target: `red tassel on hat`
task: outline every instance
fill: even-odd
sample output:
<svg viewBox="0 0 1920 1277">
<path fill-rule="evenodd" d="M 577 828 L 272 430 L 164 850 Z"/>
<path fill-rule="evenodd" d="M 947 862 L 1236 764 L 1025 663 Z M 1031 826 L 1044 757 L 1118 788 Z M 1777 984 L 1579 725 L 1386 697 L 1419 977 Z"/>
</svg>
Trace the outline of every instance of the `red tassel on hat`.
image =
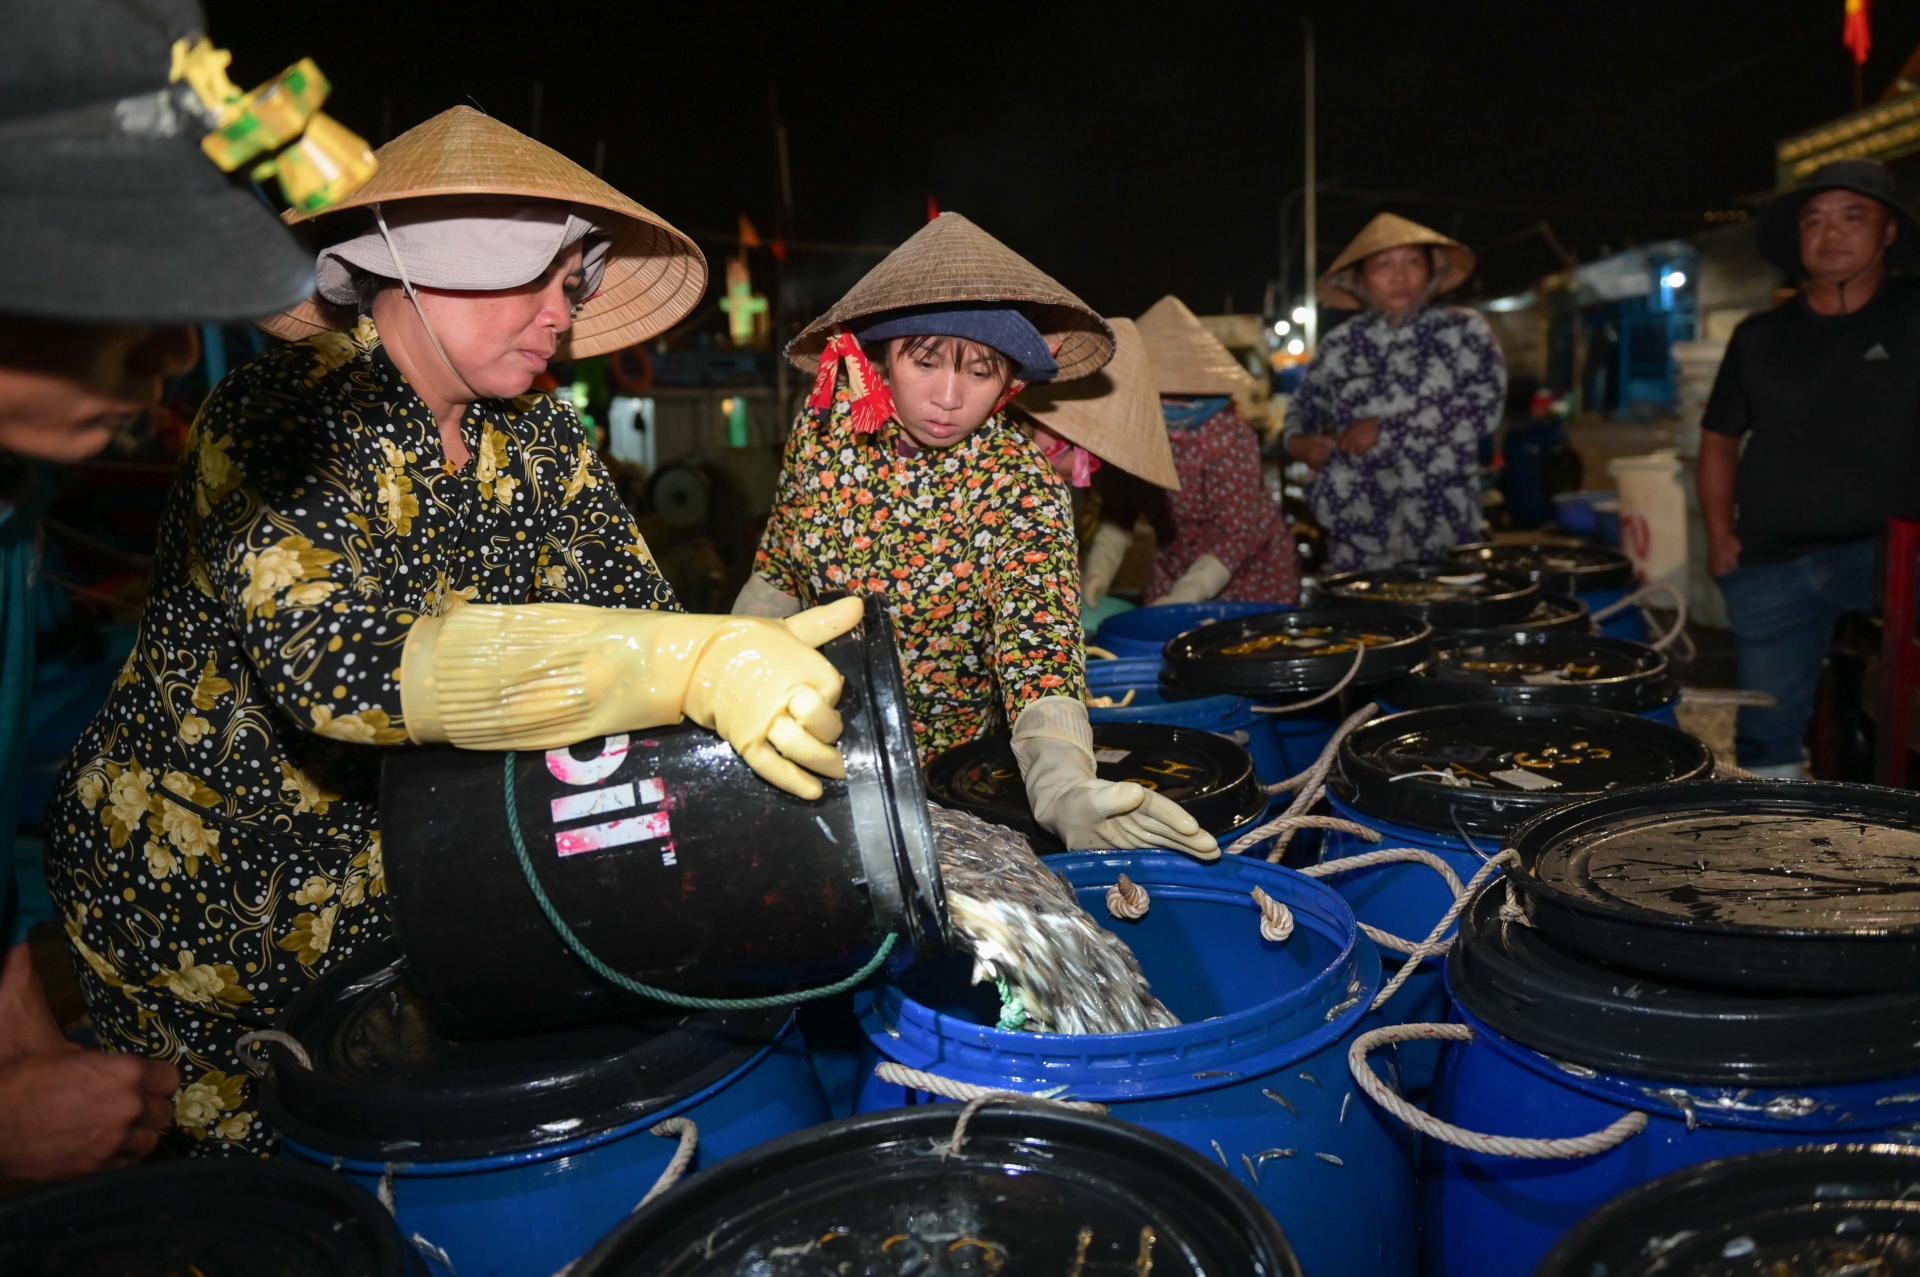
<svg viewBox="0 0 1920 1277">
<path fill-rule="evenodd" d="M 853 431 L 862 434 L 878 431 L 894 414 L 894 405 L 886 382 L 871 365 L 858 341 L 850 332 L 841 327 L 831 335 L 822 351 L 815 383 L 807 403 L 810 408 L 821 411 L 831 410 L 834 400 L 839 366 L 845 361 L 848 377 L 850 419 Z"/>
</svg>

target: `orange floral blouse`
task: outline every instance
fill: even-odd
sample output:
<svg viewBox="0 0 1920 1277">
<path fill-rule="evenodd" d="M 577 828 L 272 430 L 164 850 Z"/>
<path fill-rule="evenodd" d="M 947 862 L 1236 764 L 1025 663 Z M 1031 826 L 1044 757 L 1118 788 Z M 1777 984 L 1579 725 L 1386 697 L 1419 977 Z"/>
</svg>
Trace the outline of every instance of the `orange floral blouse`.
<svg viewBox="0 0 1920 1277">
<path fill-rule="evenodd" d="M 789 439 L 774 506 L 756 558 L 756 571 L 809 607 L 836 591 L 884 595 L 891 610 L 923 759 L 1007 725 L 1032 701 L 1048 695 L 1080 696 L 1085 691 L 1077 549 L 1069 490 L 1027 434 L 998 412 L 970 437 L 947 449 L 914 450 L 893 419 L 871 435 L 853 433 L 844 388 L 830 411 L 803 410 Z"/>
</svg>

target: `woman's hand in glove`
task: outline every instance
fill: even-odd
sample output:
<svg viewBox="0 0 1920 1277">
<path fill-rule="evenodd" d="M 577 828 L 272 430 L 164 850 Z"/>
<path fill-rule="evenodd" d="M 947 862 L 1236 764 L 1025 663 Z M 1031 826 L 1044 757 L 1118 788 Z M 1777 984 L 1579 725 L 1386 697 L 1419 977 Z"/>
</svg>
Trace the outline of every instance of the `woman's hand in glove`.
<svg viewBox="0 0 1920 1277">
<path fill-rule="evenodd" d="M 1060 838 L 1070 850 L 1167 848 L 1180 850 L 1205 861 L 1219 858 L 1218 842 L 1180 806 L 1136 783 L 1102 781 L 1096 775 L 1090 724 L 1083 703 L 1067 697 L 1046 697 L 1027 705 L 1016 724 L 1011 742 L 1037 822 Z"/>
<path fill-rule="evenodd" d="M 495 750 L 551 749 L 591 738 L 691 720 L 720 734 L 765 780 L 806 799 L 818 798 L 824 790 L 811 773 L 842 778 L 845 767 L 835 746 L 843 725 L 834 707 L 844 687 L 841 675 L 814 648 L 860 624 L 863 602 L 853 597 L 777 620 L 553 604 L 467 605 L 446 616 L 417 621 L 408 637 L 402 668 L 402 709 L 410 738 L 417 743 L 449 742 L 463 748 Z"/>
</svg>

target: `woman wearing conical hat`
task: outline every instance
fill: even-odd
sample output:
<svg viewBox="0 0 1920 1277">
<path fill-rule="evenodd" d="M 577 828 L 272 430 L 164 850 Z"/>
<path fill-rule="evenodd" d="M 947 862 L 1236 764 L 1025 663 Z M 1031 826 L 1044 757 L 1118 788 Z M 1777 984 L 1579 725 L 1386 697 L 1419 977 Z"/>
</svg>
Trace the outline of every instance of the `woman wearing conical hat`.
<svg viewBox="0 0 1920 1277">
<path fill-rule="evenodd" d="M 320 222 L 330 245 L 317 255 L 319 298 L 267 324 L 291 341 L 234 370 L 201 408 L 169 501 L 135 651 L 62 775 L 48 819 L 50 884 L 65 916 L 94 1025 L 106 1046 L 171 1059 L 184 1077 L 175 1120 L 193 1147 L 266 1150 L 271 1142 L 234 1049 L 241 1032 L 266 1025 L 310 979 L 388 930 L 378 804 L 382 753 L 413 741 L 489 749 L 541 749 L 690 718 L 720 732 L 769 781 L 807 796 L 822 792 L 812 773 L 838 775 L 838 676 L 812 646 L 858 621 L 853 604 L 780 623 L 682 615 L 569 406 L 527 390 L 551 358 L 620 348 L 669 327 L 700 299 L 706 272 L 699 250 L 663 220 L 545 147 L 468 108 L 454 108 L 383 147 L 377 177 Z"/>
<path fill-rule="evenodd" d="M 816 381 L 788 443 L 774 507 L 738 611 L 782 616 L 837 590 L 884 595 L 896 627 L 917 741 L 925 758 L 1008 726 L 1035 816 L 1071 848 L 1177 847 L 1210 858 L 1218 847 L 1182 808 L 1138 785 L 1097 780 L 1086 708 L 1075 539 L 1068 490 L 1034 440 L 1002 410 L 1024 386 L 1096 373 L 1113 355 L 1113 331 L 1086 304 L 962 216 L 945 212 L 900 246 L 789 345 L 787 355 Z"/>
<path fill-rule="evenodd" d="M 1433 302 L 1472 274 L 1474 256 L 1464 245 L 1405 219 L 1383 212 L 1362 230 L 1317 282 L 1320 304 L 1363 312 L 1324 337 L 1289 407 L 1283 439 L 1289 454 L 1315 471 L 1306 499 L 1326 537 L 1329 567 L 1337 572 L 1433 561 L 1454 545 L 1483 538 L 1484 526 L 1478 479 L 1478 441 L 1497 427 L 1505 395 L 1505 364 L 1488 324 L 1476 312 Z"/>
<path fill-rule="evenodd" d="M 1165 490 L 1180 488 L 1180 482 L 1143 342 L 1133 321 L 1122 318 L 1108 320 L 1116 339 L 1113 360 L 1098 373 L 1072 381 L 1030 386 L 1015 399 L 1014 409 L 1033 422 L 1034 439 L 1072 489 L 1082 550 L 1081 589 L 1083 606 L 1091 608 L 1100 603 L 1132 542 L 1137 519 L 1147 516 L 1161 535 L 1172 536 L 1166 513 Z"/>
<path fill-rule="evenodd" d="M 1299 567 L 1291 532 L 1262 479 L 1258 440 L 1231 398 L 1254 387 L 1254 378 L 1179 299 L 1167 295 L 1137 321 L 1159 395 L 1181 486 L 1166 497 L 1175 535 L 1158 546 L 1146 594 L 1149 605 L 1196 602 L 1214 598 L 1292 603 L 1299 598 Z"/>
</svg>

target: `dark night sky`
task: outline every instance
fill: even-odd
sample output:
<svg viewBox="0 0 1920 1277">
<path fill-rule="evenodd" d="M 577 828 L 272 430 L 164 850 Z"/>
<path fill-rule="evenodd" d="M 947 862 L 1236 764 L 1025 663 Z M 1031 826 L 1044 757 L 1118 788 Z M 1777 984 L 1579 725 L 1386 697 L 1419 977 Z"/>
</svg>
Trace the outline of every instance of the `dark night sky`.
<svg viewBox="0 0 1920 1277">
<path fill-rule="evenodd" d="M 924 222 L 927 195 L 977 221 L 1105 312 L 1133 315 L 1170 290 L 1200 310 L 1254 309 L 1278 267 L 1278 205 L 1301 182 L 1301 12 L 1313 12 L 1319 40 L 1320 174 L 1370 194 L 1322 199 L 1322 264 L 1371 214 L 1387 206 L 1484 248 L 1480 289 L 1505 292 L 1558 265 L 1540 238 L 1522 233 L 1542 219 L 1580 256 L 1701 228 L 1703 215 L 1770 187 L 1774 140 L 1850 110 L 1851 64 L 1839 41 L 1843 0 L 1615 0 L 1611 3 L 1369 3 L 1113 6 L 592 4 L 337 0 L 299 6 L 207 0 L 211 35 L 236 51 L 235 80 L 251 85 L 302 54 L 314 57 L 336 84 L 330 111 L 378 143 L 386 104 L 395 133 L 464 100 L 526 130 L 536 80 L 545 82 L 541 139 L 586 165 L 605 138 L 607 179 L 687 231 L 730 231 L 743 210 L 770 236 L 779 197 L 768 99 L 775 88 L 791 139 L 796 239 L 894 244 Z M 1920 4 L 1880 0 L 1866 82 L 1871 100 L 1920 41 Z M 793 305 L 806 315 L 823 308 L 874 259 L 794 255 Z"/>
</svg>

